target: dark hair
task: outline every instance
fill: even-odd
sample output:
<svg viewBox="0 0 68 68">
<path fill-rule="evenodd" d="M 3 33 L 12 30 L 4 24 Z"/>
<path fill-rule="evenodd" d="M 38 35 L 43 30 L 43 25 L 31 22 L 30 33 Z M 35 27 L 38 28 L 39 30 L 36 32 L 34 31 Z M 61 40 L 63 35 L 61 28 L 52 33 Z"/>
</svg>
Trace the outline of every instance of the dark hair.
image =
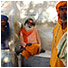
<svg viewBox="0 0 68 68">
<path fill-rule="evenodd" d="M 8 34 L 10 29 L 8 21 L 9 18 L 5 15 L 1 15 L 1 19 L 4 19 L 6 21 L 6 25 L 5 25 L 8 32 Z"/>
<path fill-rule="evenodd" d="M 24 28 L 22 23 L 21 28 L 21 29 Z"/>
<path fill-rule="evenodd" d="M 8 32 L 9 35 L 10 29 L 8 21 L 6 24 L 7 27 L 6 28 Z"/>
<path fill-rule="evenodd" d="M 26 25 L 30 19 L 31 20 L 33 21 L 33 26 L 35 26 L 35 24 L 32 18 L 28 18 L 25 22 L 24 25 Z"/>
</svg>

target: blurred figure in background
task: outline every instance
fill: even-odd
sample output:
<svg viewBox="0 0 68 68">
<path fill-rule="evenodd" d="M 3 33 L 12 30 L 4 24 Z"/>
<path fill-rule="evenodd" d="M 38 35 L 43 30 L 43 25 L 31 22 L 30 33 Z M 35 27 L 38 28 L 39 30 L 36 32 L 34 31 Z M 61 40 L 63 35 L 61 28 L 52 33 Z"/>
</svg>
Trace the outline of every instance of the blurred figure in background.
<svg viewBox="0 0 68 68">
<path fill-rule="evenodd" d="M 56 9 L 58 14 L 58 21 L 59 25 L 58 23 L 53 30 L 53 38 L 52 47 L 51 56 L 50 63 L 51 67 L 65 67 L 65 65 L 64 64 L 58 56 L 58 47 L 57 49 L 58 43 L 59 43 L 61 38 L 64 34 L 66 31 L 67 33 L 67 1 L 61 1 L 56 5 Z M 66 56 L 65 55 L 65 57 L 66 57 Z M 64 60 L 65 60 L 65 59 L 64 58 Z"/>
<path fill-rule="evenodd" d="M 4 67 L 10 67 L 11 65 L 10 58 L 9 60 L 10 56 L 9 49 L 9 43 L 8 45 L 9 39 L 9 28 L 8 17 L 5 15 L 1 15 L 1 66 Z"/>
</svg>

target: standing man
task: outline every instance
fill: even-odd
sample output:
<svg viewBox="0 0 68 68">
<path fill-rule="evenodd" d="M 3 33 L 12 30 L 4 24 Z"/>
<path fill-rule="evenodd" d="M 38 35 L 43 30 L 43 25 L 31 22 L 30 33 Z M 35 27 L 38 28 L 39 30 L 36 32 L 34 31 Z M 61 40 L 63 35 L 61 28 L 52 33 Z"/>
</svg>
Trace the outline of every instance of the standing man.
<svg viewBox="0 0 68 68">
<path fill-rule="evenodd" d="M 7 49 L 9 49 L 8 41 L 9 39 L 9 28 L 8 17 L 4 15 L 1 15 L 1 48 L 2 50 Z"/>
<path fill-rule="evenodd" d="M 50 63 L 51 67 L 65 67 L 65 66 L 61 60 L 57 57 L 58 53 L 57 46 L 60 40 L 63 35 L 67 30 L 67 1 L 61 1 L 56 5 L 56 9 L 58 14 L 58 24 L 54 27 L 53 32 L 53 38 L 52 47 L 51 56 Z"/>
<path fill-rule="evenodd" d="M 4 67 L 8 67 L 12 66 L 12 63 L 11 63 L 9 58 L 12 58 L 10 56 L 9 47 L 9 43 L 8 45 L 9 39 L 9 28 L 8 17 L 5 15 L 1 15 L 1 66 Z"/>
</svg>

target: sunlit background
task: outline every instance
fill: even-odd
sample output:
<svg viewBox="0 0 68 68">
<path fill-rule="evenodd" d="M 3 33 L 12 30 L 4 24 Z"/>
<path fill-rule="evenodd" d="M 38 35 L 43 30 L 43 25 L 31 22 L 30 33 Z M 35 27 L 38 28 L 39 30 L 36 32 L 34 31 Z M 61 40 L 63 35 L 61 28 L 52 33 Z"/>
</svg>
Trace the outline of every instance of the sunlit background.
<svg viewBox="0 0 68 68">
<path fill-rule="evenodd" d="M 20 45 L 19 40 L 19 31 L 21 27 L 21 26 L 25 21 L 27 18 L 31 18 L 34 19 L 35 22 L 37 26 L 38 32 L 41 40 L 42 46 L 41 44 L 42 48 L 44 48 L 46 50 L 51 50 L 52 46 L 52 42 L 53 34 L 52 32 L 54 27 L 58 22 L 57 14 L 56 9 L 56 4 L 60 1 L 43 1 L 41 0 L 37 1 L 33 1 L 26 0 L 22 1 L 1 1 L 1 14 L 4 14 L 8 16 L 9 17 L 9 21 L 11 32 L 9 44 L 11 52 L 13 54 L 14 48 L 19 45 Z M 13 55 L 11 55 L 13 56 L 15 55 Z M 14 60 L 13 58 L 12 60 Z"/>
</svg>

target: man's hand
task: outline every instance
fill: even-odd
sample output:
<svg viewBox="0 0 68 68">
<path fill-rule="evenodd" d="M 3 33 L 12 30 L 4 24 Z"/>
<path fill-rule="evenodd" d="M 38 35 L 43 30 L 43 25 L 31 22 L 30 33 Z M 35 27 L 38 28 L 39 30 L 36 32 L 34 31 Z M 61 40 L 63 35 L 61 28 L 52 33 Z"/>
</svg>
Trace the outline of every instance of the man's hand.
<svg viewBox="0 0 68 68">
<path fill-rule="evenodd" d="M 38 51 L 38 55 L 41 51 L 41 46 Z"/>
<path fill-rule="evenodd" d="M 31 46 L 32 44 L 33 43 L 30 43 L 26 44 L 26 46 Z"/>
</svg>

